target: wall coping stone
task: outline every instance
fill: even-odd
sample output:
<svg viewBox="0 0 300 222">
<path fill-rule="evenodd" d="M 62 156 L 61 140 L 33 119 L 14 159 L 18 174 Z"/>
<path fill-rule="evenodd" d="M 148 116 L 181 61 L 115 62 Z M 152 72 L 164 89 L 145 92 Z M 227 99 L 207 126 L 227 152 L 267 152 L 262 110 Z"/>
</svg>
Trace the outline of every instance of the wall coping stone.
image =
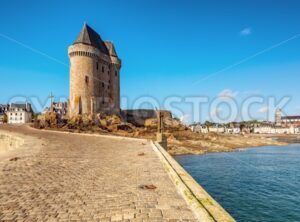
<svg viewBox="0 0 300 222">
<path fill-rule="evenodd" d="M 156 142 L 151 141 L 152 147 L 159 157 L 163 164 L 165 169 L 168 173 L 179 192 L 183 197 L 192 210 L 199 221 L 204 222 L 235 222 L 235 219 L 227 212 L 223 209 L 221 205 L 214 200 L 193 178 L 192 176 L 188 174 L 178 162 L 162 147 Z"/>
</svg>

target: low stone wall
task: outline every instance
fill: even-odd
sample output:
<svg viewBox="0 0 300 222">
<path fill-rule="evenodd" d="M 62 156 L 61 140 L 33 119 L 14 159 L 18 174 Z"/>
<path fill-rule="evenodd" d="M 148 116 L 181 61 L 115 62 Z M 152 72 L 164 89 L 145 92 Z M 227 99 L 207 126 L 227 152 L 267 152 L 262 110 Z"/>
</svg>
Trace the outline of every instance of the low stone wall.
<svg viewBox="0 0 300 222">
<path fill-rule="evenodd" d="M 157 118 L 156 110 L 148 109 L 137 109 L 135 110 L 122 110 L 121 113 L 122 118 L 126 121 L 133 124 L 138 126 L 142 126 L 145 124 L 145 120 Z M 160 110 L 164 117 L 165 118 L 172 118 L 172 114 L 170 111 L 164 110 Z"/>
<path fill-rule="evenodd" d="M 156 142 L 152 142 L 153 149 L 157 153 L 165 168 L 177 188 L 195 214 L 199 221 L 204 222 L 235 222 L 235 219 L 218 204 L 198 183 L 181 167 L 173 157 L 169 154 Z"/>
</svg>

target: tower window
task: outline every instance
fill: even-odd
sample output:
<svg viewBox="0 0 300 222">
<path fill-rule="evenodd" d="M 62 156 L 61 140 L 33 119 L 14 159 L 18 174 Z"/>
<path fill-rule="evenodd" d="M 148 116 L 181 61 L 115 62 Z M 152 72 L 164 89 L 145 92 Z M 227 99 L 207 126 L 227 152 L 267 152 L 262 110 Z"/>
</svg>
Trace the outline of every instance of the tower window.
<svg viewBox="0 0 300 222">
<path fill-rule="evenodd" d="M 89 77 L 87 76 L 85 76 L 85 83 L 88 84 L 89 82 Z"/>
<path fill-rule="evenodd" d="M 102 83 L 102 87 L 104 88 L 104 83 Z"/>
<path fill-rule="evenodd" d="M 116 70 L 115 73 L 116 78 L 118 74 Z"/>
<path fill-rule="evenodd" d="M 97 61 L 96 63 L 96 69 L 98 70 L 99 69 L 99 65 Z"/>
<path fill-rule="evenodd" d="M 102 71 L 104 74 L 104 66 L 102 66 Z"/>
</svg>

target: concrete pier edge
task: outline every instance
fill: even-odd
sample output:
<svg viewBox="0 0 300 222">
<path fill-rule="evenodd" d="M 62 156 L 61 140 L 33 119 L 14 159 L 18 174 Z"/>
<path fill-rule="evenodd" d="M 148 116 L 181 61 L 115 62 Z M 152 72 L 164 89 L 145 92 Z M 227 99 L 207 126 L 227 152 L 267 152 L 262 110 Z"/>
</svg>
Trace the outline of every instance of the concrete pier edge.
<svg viewBox="0 0 300 222">
<path fill-rule="evenodd" d="M 199 221 L 204 222 L 235 222 L 235 219 L 219 204 L 191 177 L 177 162 L 172 156 L 168 153 L 156 142 L 151 141 L 152 146 L 155 152 L 156 152 L 169 175 L 179 192 L 183 197 L 192 210 Z"/>
</svg>

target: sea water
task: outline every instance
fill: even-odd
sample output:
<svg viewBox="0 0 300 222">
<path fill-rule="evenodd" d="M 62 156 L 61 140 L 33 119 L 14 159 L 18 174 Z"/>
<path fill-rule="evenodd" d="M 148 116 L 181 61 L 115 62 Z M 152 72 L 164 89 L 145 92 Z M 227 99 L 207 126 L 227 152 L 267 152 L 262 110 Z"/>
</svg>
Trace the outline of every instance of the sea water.
<svg viewBox="0 0 300 222">
<path fill-rule="evenodd" d="M 196 181 L 206 189 L 214 199 L 218 202 L 239 222 L 300 222 L 300 144 L 277 147 L 269 147 L 251 148 L 229 153 L 214 153 L 203 155 L 185 155 L 175 157 L 178 162 L 191 174 Z"/>
</svg>

